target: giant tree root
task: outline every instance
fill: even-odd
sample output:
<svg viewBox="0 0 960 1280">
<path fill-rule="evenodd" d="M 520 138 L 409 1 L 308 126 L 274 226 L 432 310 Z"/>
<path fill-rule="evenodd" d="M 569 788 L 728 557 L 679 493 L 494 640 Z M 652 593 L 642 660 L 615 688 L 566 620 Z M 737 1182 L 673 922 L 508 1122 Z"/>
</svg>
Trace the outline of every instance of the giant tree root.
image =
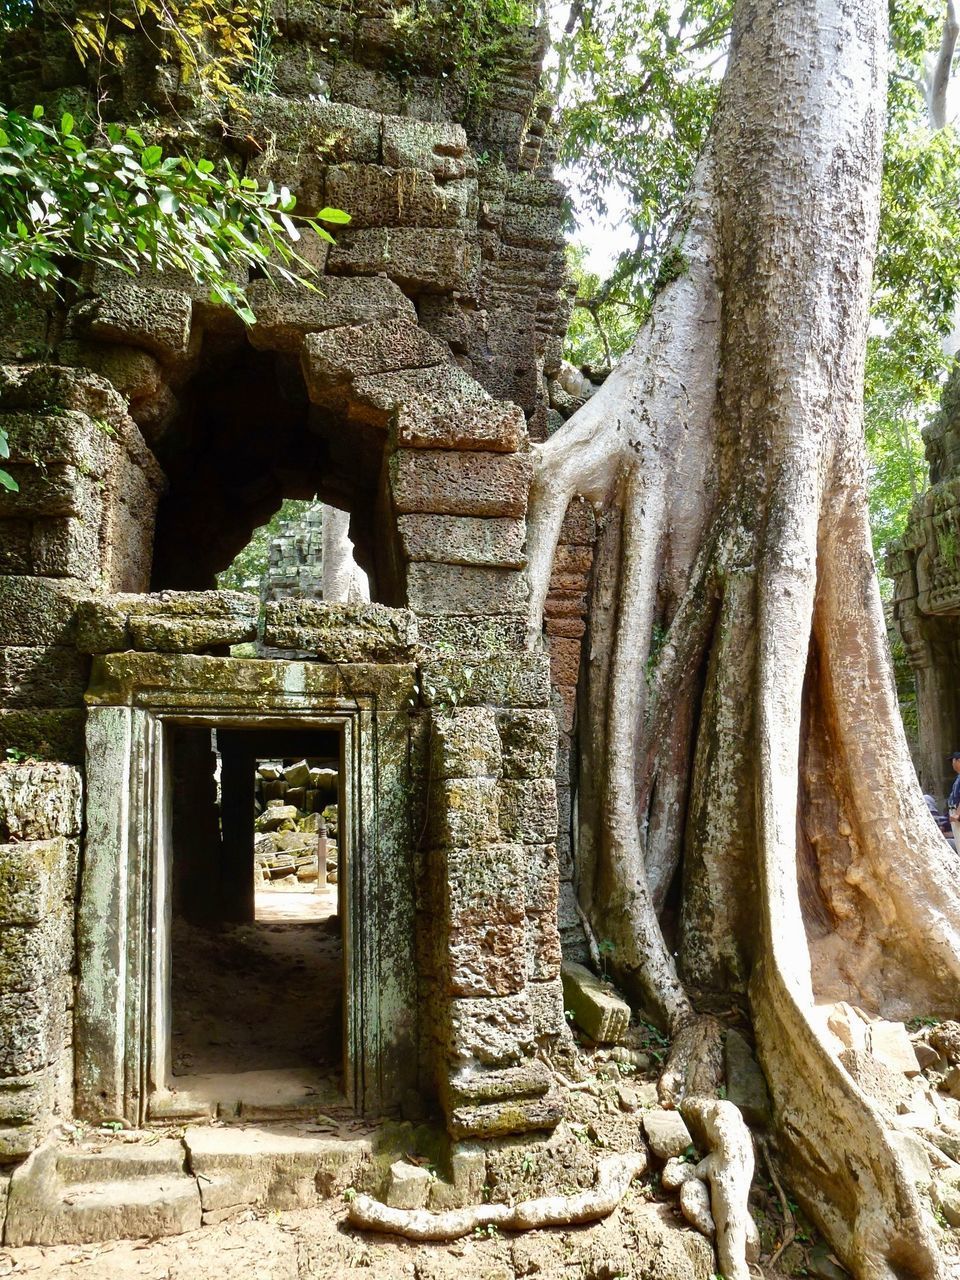
<svg viewBox="0 0 960 1280">
<path fill-rule="evenodd" d="M 646 1155 L 638 1152 L 607 1156 L 599 1162 L 596 1186 L 591 1189 L 569 1196 L 548 1196 L 522 1201 L 515 1205 L 497 1204 L 477 1205 L 441 1212 L 392 1208 L 367 1195 L 358 1195 L 350 1204 L 348 1218 L 350 1224 L 365 1229 L 382 1231 L 421 1241 L 452 1240 L 471 1233 L 477 1228 L 493 1224 L 507 1230 L 531 1230 L 548 1226 L 569 1225 L 595 1221 L 609 1215 L 624 1197 L 631 1183 L 646 1167 Z"/>
<path fill-rule="evenodd" d="M 712 1216 L 716 1230 L 716 1245 L 720 1271 L 726 1280 L 751 1280 L 747 1263 L 748 1247 L 755 1241 L 756 1233 L 748 1208 L 748 1198 L 754 1170 L 754 1155 L 751 1136 L 737 1107 L 732 1102 L 694 1096 L 682 1103 L 682 1114 L 709 1153 L 697 1167 L 696 1174 L 709 1184 Z"/>
</svg>

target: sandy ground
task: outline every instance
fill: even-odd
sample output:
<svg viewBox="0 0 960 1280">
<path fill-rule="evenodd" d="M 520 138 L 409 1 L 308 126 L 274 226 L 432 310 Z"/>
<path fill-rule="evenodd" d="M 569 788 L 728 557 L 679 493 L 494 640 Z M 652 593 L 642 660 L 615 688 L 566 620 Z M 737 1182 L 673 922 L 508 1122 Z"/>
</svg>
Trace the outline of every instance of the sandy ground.
<svg viewBox="0 0 960 1280">
<path fill-rule="evenodd" d="M 196 927 L 177 919 L 174 925 L 173 968 L 173 1068 L 175 1076 L 294 1067 L 328 1067 L 339 1070 L 342 1039 L 342 955 L 339 923 L 324 895 L 271 892 L 267 906 L 274 919 L 249 924 Z M 305 905 L 311 913 L 319 900 L 327 909 L 322 919 L 288 918 L 293 909 Z M 285 911 L 287 922 L 277 919 Z"/>
</svg>

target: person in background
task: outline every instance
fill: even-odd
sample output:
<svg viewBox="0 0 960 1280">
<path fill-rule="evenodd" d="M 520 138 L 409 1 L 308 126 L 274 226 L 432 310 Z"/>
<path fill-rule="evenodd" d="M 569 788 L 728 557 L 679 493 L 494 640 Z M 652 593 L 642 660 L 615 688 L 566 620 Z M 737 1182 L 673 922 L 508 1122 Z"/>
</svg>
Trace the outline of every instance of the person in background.
<svg viewBox="0 0 960 1280">
<path fill-rule="evenodd" d="M 954 752 L 951 756 L 952 767 L 956 776 L 948 798 L 947 808 L 956 847 L 960 848 L 960 752 Z"/>
</svg>

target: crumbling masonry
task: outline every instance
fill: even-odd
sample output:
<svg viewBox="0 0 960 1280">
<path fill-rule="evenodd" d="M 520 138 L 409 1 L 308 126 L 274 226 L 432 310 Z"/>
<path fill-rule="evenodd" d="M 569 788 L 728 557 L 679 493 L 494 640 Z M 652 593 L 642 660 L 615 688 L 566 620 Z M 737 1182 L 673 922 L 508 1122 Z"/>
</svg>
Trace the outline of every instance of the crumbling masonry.
<svg viewBox="0 0 960 1280">
<path fill-rule="evenodd" d="M 561 1116 L 543 1057 L 566 1036 L 560 979 L 561 935 L 577 951 L 569 836 L 572 725 L 594 529 L 588 507 L 571 508 L 547 606 L 547 651 L 526 646 L 525 535 L 530 446 L 575 405 L 556 380 L 569 308 L 561 236 L 563 189 L 552 176 L 547 112 L 537 101 L 542 44 L 537 31 L 511 32 L 481 93 L 435 62 L 425 35 L 415 63 L 386 2 L 338 6 L 291 0 L 277 6 L 275 91 L 248 97 L 225 135 L 167 64 L 140 48 L 110 91 L 118 119 L 155 111 L 171 151 L 191 133 L 260 180 L 289 184 L 305 212 L 334 204 L 353 216 L 333 247 L 311 238 L 303 249 L 323 274 L 320 293 L 250 283 L 257 324 L 249 330 L 185 278 L 89 271 L 64 304 L 4 285 L 0 298 L 0 403 L 19 492 L 0 491 L 0 744 L 12 762 L 0 766 L 0 1156 L 9 1169 L 29 1156 L 58 1119 L 113 1120 L 137 1126 L 171 1114 L 167 925 L 170 726 L 321 727 L 341 734 L 351 786 L 344 945 L 348 959 L 344 1096 L 362 1115 L 439 1114 L 454 1139 L 549 1129 Z M 350 534 L 376 604 L 338 605 L 288 595 L 270 602 L 214 589 L 216 577 L 284 498 L 314 498 L 350 512 Z M 7 100 L 59 110 L 89 89 L 51 2 L 6 53 Z M 38 1227 L 13 1181 L 7 1239 L 63 1238 L 71 1230 L 52 1209 Z M 267 658 L 230 657 L 230 647 L 259 639 Z M 192 1207 L 165 1225 L 174 1230 L 192 1222 Z"/>
</svg>

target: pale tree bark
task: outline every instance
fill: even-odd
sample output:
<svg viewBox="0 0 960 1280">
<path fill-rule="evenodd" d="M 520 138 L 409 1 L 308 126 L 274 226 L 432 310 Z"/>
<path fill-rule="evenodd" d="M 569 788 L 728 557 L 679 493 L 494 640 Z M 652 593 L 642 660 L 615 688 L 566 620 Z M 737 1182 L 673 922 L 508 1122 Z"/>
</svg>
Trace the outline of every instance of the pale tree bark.
<svg viewBox="0 0 960 1280">
<path fill-rule="evenodd" d="M 330 603 L 370 602 L 369 582 L 366 574 L 357 564 L 354 557 L 354 547 L 349 535 L 350 513 L 323 503 L 322 510 L 322 597 Z"/>
<path fill-rule="evenodd" d="M 724 1227 L 724 1275 L 747 1276 L 746 1136 L 731 1113 L 704 1107 L 719 1083 L 717 1024 L 696 1014 L 697 998 L 707 992 L 748 993 L 760 1058 L 774 1097 L 779 1145 L 794 1184 L 841 1258 L 859 1278 L 940 1276 L 935 1219 L 906 1164 L 890 1118 L 861 1091 L 840 1062 L 817 1007 L 843 998 L 883 1016 L 955 1014 L 960 1003 L 960 900 L 910 764 L 893 688 L 866 516 L 862 383 L 884 120 L 886 0 L 737 0 L 730 57 L 710 149 L 698 172 L 679 240 L 687 271 L 663 291 L 634 347 L 596 395 L 537 454 L 530 518 L 531 636 L 536 638 L 560 524 L 571 497 L 588 497 L 602 514 L 581 705 L 579 893 L 596 934 L 613 942 L 612 966 L 623 987 L 671 1032 L 673 1045 L 660 1097 L 703 1119 L 714 1219 Z M 676 875 L 683 889 L 678 938 L 664 937 L 660 911 Z"/>
</svg>

